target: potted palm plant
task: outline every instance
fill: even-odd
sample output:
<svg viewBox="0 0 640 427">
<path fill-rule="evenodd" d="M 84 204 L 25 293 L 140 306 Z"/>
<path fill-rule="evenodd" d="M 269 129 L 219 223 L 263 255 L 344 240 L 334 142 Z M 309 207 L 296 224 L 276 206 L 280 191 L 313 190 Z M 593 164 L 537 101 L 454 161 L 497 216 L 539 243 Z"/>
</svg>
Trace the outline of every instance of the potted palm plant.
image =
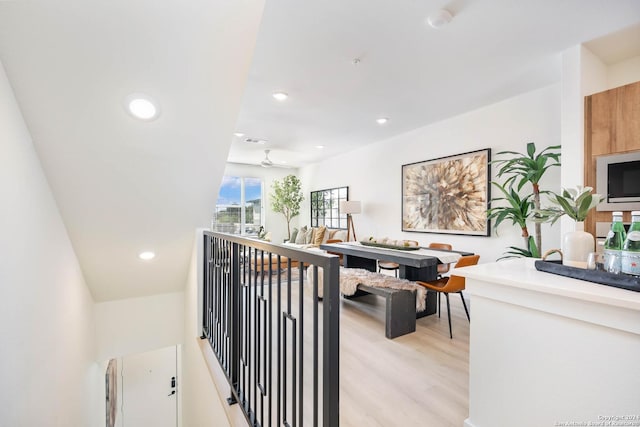
<svg viewBox="0 0 640 427">
<path fill-rule="evenodd" d="M 521 257 L 539 257 L 539 252 L 533 237 L 528 230 L 527 222 L 534 209 L 533 198 L 532 194 L 521 197 L 514 188 L 505 189 L 505 186 L 493 181 L 492 184 L 501 191 L 503 197 L 499 197 L 493 198 L 492 203 L 500 201 L 506 202 L 506 206 L 500 206 L 494 207 L 488 210 L 488 218 L 494 220 L 494 230 L 504 221 L 511 221 L 512 224 L 520 227 L 522 236 L 524 240 L 524 247 L 509 246 L 509 250 L 505 252 L 505 256 L 500 258 Z"/>
<path fill-rule="evenodd" d="M 541 226 L 539 222 L 534 222 L 534 236 L 530 234 L 527 226 L 528 220 L 533 222 L 534 212 L 540 209 L 540 195 L 548 192 L 540 190 L 540 181 L 549 168 L 560 166 L 560 145 L 550 146 L 537 153 L 535 143 L 529 142 L 525 154 L 513 151 L 503 151 L 496 154 L 508 157 L 502 159 L 494 160 L 492 164 L 498 165 L 497 178 L 505 178 L 503 185 L 493 180 L 492 185 L 500 190 L 502 196 L 492 199 L 492 207 L 488 211 L 488 218 L 494 220 L 494 229 L 498 227 L 503 221 L 508 220 L 521 228 L 524 241 L 524 248 L 510 246 L 504 257 L 522 256 L 529 257 L 539 257 L 542 246 Z M 524 195 L 519 194 L 522 190 L 528 188 L 530 183 L 531 192 Z"/>
</svg>

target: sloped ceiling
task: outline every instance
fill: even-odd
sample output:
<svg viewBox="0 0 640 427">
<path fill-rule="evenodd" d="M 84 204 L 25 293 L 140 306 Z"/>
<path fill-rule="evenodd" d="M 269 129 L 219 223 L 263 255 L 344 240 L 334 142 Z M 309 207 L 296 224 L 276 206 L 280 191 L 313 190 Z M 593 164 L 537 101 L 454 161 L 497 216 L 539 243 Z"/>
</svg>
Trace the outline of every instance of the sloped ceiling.
<svg viewBox="0 0 640 427">
<path fill-rule="evenodd" d="M 226 160 L 262 12 L 263 0 L 195 0 L 186 2 L 175 0 L 70 0 L 0 1 L 0 57 L 9 77 L 88 284 L 97 302 L 181 290 L 185 283 L 195 228 L 208 226 Z M 124 97 L 135 92 L 147 93 L 160 103 L 161 114 L 154 122 L 141 122 L 128 115 L 124 107 Z M 141 261 L 137 255 L 147 249 L 158 254 L 152 262 Z"/>
</svg>

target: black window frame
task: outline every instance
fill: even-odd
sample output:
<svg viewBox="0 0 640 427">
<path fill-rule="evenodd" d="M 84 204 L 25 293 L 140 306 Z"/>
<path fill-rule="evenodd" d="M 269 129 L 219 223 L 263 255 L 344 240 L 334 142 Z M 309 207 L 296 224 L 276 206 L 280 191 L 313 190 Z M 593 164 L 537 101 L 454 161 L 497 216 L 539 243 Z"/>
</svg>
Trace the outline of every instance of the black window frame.
<svg viewBox="0 0 640 427">
<path fill-rule="evenodd" d="M 311 191 L 310 196 L 310 220 L 311 227 L 325 226 L 334 229 L 347 229 L 347 215 L 340 211 L 340 201 L 349 201 L 349 186 L 342 186 L 327 189 Z M 345 194 L 341 195 L 341 190 Z"/>
</svg>

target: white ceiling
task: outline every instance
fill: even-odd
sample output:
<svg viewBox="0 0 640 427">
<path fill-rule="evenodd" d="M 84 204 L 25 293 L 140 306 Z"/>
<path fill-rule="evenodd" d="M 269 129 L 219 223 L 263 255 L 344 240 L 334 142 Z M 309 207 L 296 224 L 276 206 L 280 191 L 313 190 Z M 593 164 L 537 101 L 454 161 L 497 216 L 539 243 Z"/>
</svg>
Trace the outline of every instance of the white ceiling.
<svg viewBox="0 0 640 427">
<path fill-rule="evenodd" d="M 0 55 L 57 202 L 87 282 L 96 300 L 101 301 L 183 290 L 191 254 L 195 227 L 208 227 L 219 187 L 261 16 L 263 0 L 194 0 L 186 2 L 175 0 L 32 0 L 0 3 Z M 124 98 L 135 91 L 149 94 L 161 104 L 161 116 L 153 122 L 140 122 L 125 113 Z M 136 256 L 144 250 L 156 251 L 157 259 L 145 263 Z"/>
<path fill-rule="evenodd" d="M 259 163 L 268 147 L 273 161 L 287 160 L 293 166 L 372 142 L 560 80 L 560 51 L 640 22 L 640 0 L 435 1 L 431 0 L 274 0 L 267 3 L 252 64 L 251 58 L 264 0 L 160 0 L 0 0 L 0 55 L 29 128 L 90 289 L 98 301 L 177 291 L 185 284 L 195 227 L 208 226 L 234 129 L 269 142 L 261 147 L 235 141 L 228 160 Z M 145 92 L 160 102 L 162 114 L 155 122 L 138 122 L 125 113 L 122 100 L 132 92 Z M 456 16 L 450 25 L 438 31 L 424 25 L 427 15 L 444 6 Z M 159 255 L 153 262 L 140 262 L 137 253 L 151 249 Z M 290 93 L 289 101 L 278 103 L 270 97 L 276 89 Z M 374 122 L 379 115 L 391 118 L 384 127 Z"/>
<path fill-rule="evenodd" d="M 270 157 L 274 162 L 285 161 L 290 165 L 300 166 L 323 157 L 381 140 L 560 80 L 561 66 L 560 53 L 567 48 L 640 22 L 640 0 L 538 0 L 532 1 L 496 0 L 471 1 L 411 0 L 325 0 L 321 1 L 280 0 L 267 2 L 236 130 L 247 134 L 244 138 L 234 138 L 229 161 L 257 163 L 264 157 L 263 149 L 271 149 Z M 426 16 L 444 7 L 454 14 L 453 22 L 437 31 L 426 24 Z M 270 95 L 275 91 L 286 91 L 291 97 L 285 102 L 275 101 Z M 247 137 L 268 140 L 264 146 L 242 142 Z M 388 124 L 379 127 L 374 120 L 381 116 L 390 117 Z M 640 39 L 632 37 L 626 42 L 638 47 Z M 326 146 L 323 150 L 315 149 L 316 144 Z"/>
<path fill-rule="evenodd" d="M 586 47 L 600 58 L 605 64 L 609 65 L 617 63 L 627 59 L 640 56 L 640 23 L 584 43 Z"/>
</svg>

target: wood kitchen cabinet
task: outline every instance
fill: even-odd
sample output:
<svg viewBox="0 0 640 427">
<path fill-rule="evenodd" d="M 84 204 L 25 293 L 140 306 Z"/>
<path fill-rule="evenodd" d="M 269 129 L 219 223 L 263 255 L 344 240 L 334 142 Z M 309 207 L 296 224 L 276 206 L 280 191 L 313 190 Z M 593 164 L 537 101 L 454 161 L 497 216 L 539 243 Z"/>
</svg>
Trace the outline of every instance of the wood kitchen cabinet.
<svg viewBox="0 0 640 427">
<path fill-rule="evenodd" d="M 612 152 L 617 153 L 640 150 L 640 82 L 637 83 L 624 86 L 617 89 L 615 127 L 615 137 L 612 141 Z"/>
<path fill-rule="evenodd" d="M 589 149 L 591 156 L 596 156 L 640 150 L 640 82 L 630 84 L 585 97 L 585 155 Z"/>
<path fill-rule="evenodd" d="M 617 89 L 613 89 L 592 95 L 585 98 L 585 122 L 586 126 L 585 133 L 585 138 L 589 139 L 588 144 L 592 156 L 597 156 L 612 153 L 612 141 L 615 140 L 616 126 L 616 107 L 618 95 Z"/>
<path fill-rule="evenodd" d="M 585 185 L 596 189 L 596 160 L 598 156 L 636 151 L 640 150 L 640 81 L 585 97 L 585 114 L 584 179 Z M 585 222 L 585 231 L 595 234 L 595 221 L 601 221 L 606 222 L 611 221 L 611 212 L 594 211 L 590 213 Z M 629 212 L 625 212 L 624 221 L 630 220 Z"/>
</svg>

